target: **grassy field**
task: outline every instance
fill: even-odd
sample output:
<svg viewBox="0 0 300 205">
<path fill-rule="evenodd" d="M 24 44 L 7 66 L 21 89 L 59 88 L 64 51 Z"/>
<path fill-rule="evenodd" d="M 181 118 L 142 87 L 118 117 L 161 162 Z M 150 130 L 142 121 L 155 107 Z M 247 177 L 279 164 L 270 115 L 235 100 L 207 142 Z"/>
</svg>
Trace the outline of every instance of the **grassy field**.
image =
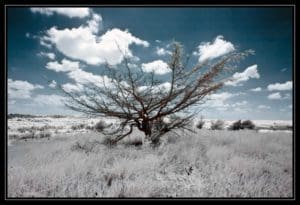
<svg viewBox="0 0 300 205">
<path fill-rule="evenodd" d="M 282 132 L 263 133 L 252 130 L 237 131 L 197 129 L 195 134 L 179 132 L 180 136 L 172 134 L 166 135 L 160 146 L 154 149 L 149 146 L 137 146 L 129 145 L 131 141 L 141 138 L 141 133 L 136 131 L 125 141 L 114 147 L 109 147 L 101 143 L 103 136 L 99 133 L 89 130 L 83 133 L 60 133 L 50 137 L 36 139 L 16 140 L 8 149 L 8 163 L 7 171 L 8 197 L 293 197 L 293 192 L 292 133 Z"/>
</svg>

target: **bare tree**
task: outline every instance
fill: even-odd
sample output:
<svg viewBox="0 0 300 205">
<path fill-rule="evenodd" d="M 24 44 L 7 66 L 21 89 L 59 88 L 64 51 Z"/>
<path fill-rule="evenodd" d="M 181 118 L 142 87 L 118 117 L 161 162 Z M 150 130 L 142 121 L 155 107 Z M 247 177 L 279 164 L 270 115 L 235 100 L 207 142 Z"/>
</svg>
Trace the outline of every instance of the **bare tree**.
<svg viewBox="0 0 300 205">
<path fill-rule="evenodd" d="M 156 144 L 163 135 L 178 128 L 183 129 L 191 130 L 188 125 L 197 112 L 188 113 L 191 107 L 204 103 L 207 96 L 223 87 L 225 79 L 216 78 L 222 71 L 231 69 L 235 63 L 252 52 L 251 50 L 243 52 L 233 52 L 225 56 L 220 60 L 211 64 L 207 60 L 191 67 L 188 66 L 189 56 L 184 56 L 182 45 L 175 41 L 168 65 L 170 72 L 164 76 L 170 77 L 168 81 L 157 75 L 153 72 L 144 72 L 141 67 L 133 66 L 130 61 L 130 57 L 124 53 L 124 59 L 121 65 L 117 66 L 106 65 L 107 74 L 102 78 L 102 82 L 94 82 L 86 83 L 81 90 L 68 91 L 61 86 L 60 87 L 63 92 L 67 97 L 66 106 L 73 110 L 94 116 L 114 117 L 122 120 L 118 127 L 112 131 L 103 133 L 113 136 L 112 143 L 116 143 L 132 133 L 134 127 L 136 127 L 145 134 L 146 139 L 149 139 L 152 143 Z"/>
</svg>

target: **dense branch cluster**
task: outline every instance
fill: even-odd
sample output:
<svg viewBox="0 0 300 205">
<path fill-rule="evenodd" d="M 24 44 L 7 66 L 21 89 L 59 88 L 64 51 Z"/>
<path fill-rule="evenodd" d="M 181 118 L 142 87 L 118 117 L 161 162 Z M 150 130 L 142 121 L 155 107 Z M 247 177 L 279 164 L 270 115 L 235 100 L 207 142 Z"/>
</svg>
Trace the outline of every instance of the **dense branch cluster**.
<svg viewBox="0 0 300 205">
<path fill-rule="evenodd" d="M 224 85 L 225 79 L 220 79 L 216 80 L 216 78 L 222 71 L 231 69 L 231 64 L 250 54 L 252 50 L 241 53 L 231 53 L 212 65 L 209 65 L 208 61 L 202 62 L 188 69 L 188 57 L 183 60 L 183 51 L 182 46 L 178 43 L 173 43 L 173 51 L 168 64 L 170 72 L 166 75 L 170 78 L 167 81 L 153 72 L 149 73 L 145 72 L 139 67 L 133 67 L 128 57 L 124 54 L 124 60 L 122 64 L 117 67 L 106 64 L 107 75 L 101 83 L 86 83 L 80 91 L 67 91 L 61 87 L 61 89 L 67 97 L 66 106 L 73 110 L 96 116 L 115 117 L 122 121 L 114 131 L 104 133 L 114 136 L 113 142 L 117 142 L 127 136 L 133 131 L 134 126 L 145 134 L 146 138 L 150 140 L 154 143 L 158 142 L 160 137 L 166 133 L 177 128 L 188 129 L 189 122 L 196 113 L 188 114 L 184 112 L 192 106 L 198 105 L 205 102 L 205 97 L 218 90 Z"/>
</svg>

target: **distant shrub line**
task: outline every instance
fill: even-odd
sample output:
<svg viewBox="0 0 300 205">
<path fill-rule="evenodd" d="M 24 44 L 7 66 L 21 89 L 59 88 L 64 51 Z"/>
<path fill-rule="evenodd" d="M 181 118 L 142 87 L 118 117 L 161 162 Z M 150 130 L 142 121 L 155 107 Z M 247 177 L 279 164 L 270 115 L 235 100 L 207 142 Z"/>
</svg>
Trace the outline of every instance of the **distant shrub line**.
<svg viewBox="0 0 300 205">
<path fill-rule="evenodd" d="M 239 120 L 234 122 L 228 127 L 228 130 L 239 130 L 248 129 L 252 130 L 256 128 L 255 124 L 250 120 L 246 120 L 242 121 L 243 120 Z M 213 130 L 223 130 L 224 128 L 225 122 L 222 120 L 215 120 L 217 121 L 212 121 L 211 124 L 210 129 Z M 202 117 L 201 118 L 196 124 L 196 128 L 201 129 L 202 129 L 205 123 L 205 122 Z"/>
<path fill-rule="evenodd" d="M 242 122 L 243 121 L 239 120 L 235 122 L 227 129 L 232 130 L 237 130 L 248 129 L 252 130 L 255 129 L 255 124 L 250 120 L 246 120 Z"/>
</svg>

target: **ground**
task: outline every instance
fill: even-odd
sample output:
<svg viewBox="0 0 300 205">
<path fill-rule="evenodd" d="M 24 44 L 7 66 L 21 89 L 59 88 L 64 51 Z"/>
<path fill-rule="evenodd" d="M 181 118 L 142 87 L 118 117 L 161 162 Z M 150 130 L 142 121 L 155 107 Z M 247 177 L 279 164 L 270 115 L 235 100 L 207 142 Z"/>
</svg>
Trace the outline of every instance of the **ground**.
<svg viewBox="0 0 300 205">
<path fill-rule="evenodd" d="M 178 131 L 178 135 L 170 133 L 164 137 L 161 144 L 156 148 L 130 145 L 130 142 L 139 140 L 143 134 L 135 130 L 130 138 L 116 146 L 110 147 L 101 143 L 104 139 L 103 135 L 93 130 L 74 126 L 58 125 L 65 128 L 65 132 L 53 131 L 45 137 L 31 138 L 20 138 L 15 134 L 17 129 L 25 135 L 27 131 L 19 129 L 22 121 L 26 122 L 33 130 L 34 120 L 40 123 L 41 119 L 22 120 L 13 119 L 8 122 L 9 145 L 7 152 L 7 185 L 8 197 L 293 197 L 293 136 L 291 132 L 278 131 L 274 132 L 260 132 L 253 130 L 244 130 L 238 131 L 199 129 L 195 128 L 196 133 L 191 133 Z M 80 119 L 76 123 L 96 124 L 90 120 L 84 121 Z M 60 122 L 64 119 L 55 119 Z M 46 128 L 38 130 L 45 131 Z M 46 120 L 44 126 L 48 124 Z"/>
</svg>

